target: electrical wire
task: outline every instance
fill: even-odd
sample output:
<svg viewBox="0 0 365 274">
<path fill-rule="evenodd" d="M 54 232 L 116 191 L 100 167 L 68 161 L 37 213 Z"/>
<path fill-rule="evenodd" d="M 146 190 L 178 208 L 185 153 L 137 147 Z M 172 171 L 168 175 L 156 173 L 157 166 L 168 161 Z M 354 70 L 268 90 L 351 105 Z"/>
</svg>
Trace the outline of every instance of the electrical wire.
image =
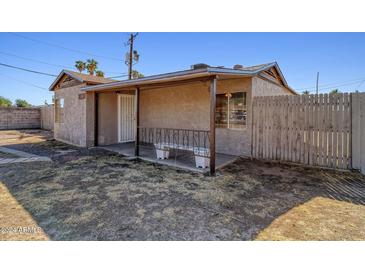
<svg viewBox="0 0 365 274">
<path fill-rule="evenodd" d="M 43 75 L 54 77 L 57 77 L 57 75 L 46 73 L 28 69 L 15 66 L 7 64 L 1 63 L 0 64 L 2 66 L 3 66 L 11 68 L 20 70 L 33 73 Z"/>
<path fill-rule="evenodd" d="M 1 51 L 0 50 L 0 54 L 13 57 L 20 59 L 21 59 L 33 62 L 47 65 L 64 69 L 66 68 L 72 70 L 76 69 L 74 68 L 76 67 L 65 66 L 57 64 L 45 62 L 40 60 L 35 59 L 22 56 L 16 55 L 14 54 Z M 120 72 L 103 71 L 109 74 L 111 74 L 115 73 L 116 74 Z M 116 78 L 112 76 L 111 76 L 110 78 Z M 125 75 L 128 75 L 126 72 Z M 119 77 L 118 75 L 117 77 Z"/>
<path fill-rule="evenodd" d="M 0 51 L 0 54 L 14 57 L 16 58 L 25 60 L 38 63 L 45 64 L 51 66 L 62 68 L 75 69 L 72 67 L 59 65 L 51 63 L 45 62 L 43 61 L 30 58 L 17 55 Z"/>
<path fill-rule="evenodd" d="M 359 83 L 363 82 L 365 79 L 357 81 L 347 83 L 347 84 L 338 85 L 330 86 L 323 87 L 318 89 L 319 91 L 327 89 L 332 89 L 340 87 L 353 85 Z M 308 90 L 311 92 L 315 92 L 315 90 Z"/>
<path fill-rule="evenodd" d="M 102 58 L 116 61 L 120 62 L 124 62 L 124 61 L 118 58 L 107 56 L 96 54 L 89 52 L 83 51 L 76 49 L 65 47 L 60 45 L 47 42 L 41 40 L 28 37 L 17 33 L 10 32 L 8 33 L 22 38 L 25 39 L 42 44 L 44 44 L 53 47 L 59 48 L 61 49 L 70 51 L 87 55 L 94 57 Z"/>
<path fill-rule="evenodd" d="M 15 66 L 7 64 L 1 63 L 0 62 L 0 66 L 2 66 L 7 67 L 24 71 L 38 74 L 43 75 L 54 77 L 57 77 L 57 75 L 47 73 L 33 70 L 28 69 Z M 110 77 L 106 77 L 110 79 L 115 78 L 119 78 L 128 76 L 128 74 L 124 74 L 115 76 Z"/>
<path fill-rule="evenodd" d="M 359 82 L 365 80 L 365 77 L 362 77 L 360 78 L 349 80 L 338 82 L 331 83 L 320 85 L 319 86 L 321 89 L 333 87 L 341 86 L 341 84 L 349 83 L 351 84 Z M 299 88 L 295 90 L 313 90 L 317 87 L 314 86 L 310 86 L 312 87 L 303 88 Z"/>
<path fill-rule="evenodd" d="M 34 84 L 18 79 L 11 76 L 6 75 L 2 73 L 0 73 L 0 75 L 13 80 L 24 84 L 27 85 L 38 88 L 39 89 L 45 90 L 49 92 L 49 90 L 48 89 Z"/>
<path fill-rule="evenodd" d="M 128 75 L 129 74 L 124 74 L 122 75 L 114 76 L 110 77 L 106 77 L 109 79 L 118 78 L 127 77 Z"/>
</svg>

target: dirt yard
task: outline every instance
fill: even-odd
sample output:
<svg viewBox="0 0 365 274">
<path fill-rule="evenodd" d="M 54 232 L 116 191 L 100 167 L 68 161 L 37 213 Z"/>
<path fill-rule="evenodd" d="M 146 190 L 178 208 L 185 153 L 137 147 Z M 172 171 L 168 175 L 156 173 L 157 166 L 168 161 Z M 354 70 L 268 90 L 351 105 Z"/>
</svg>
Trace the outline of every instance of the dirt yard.
<svg viewBox="0 0 365 274">
<path fill-rule="evenodd" d="M 365 240 L 365 177 L 355 173 L 306 168 L 292 165 L 276 164 L 241 159 L 219 171 L 216 178 L 137 160 L 130 160 L 99 149 L 83 149 L 55 142 L 47 131 L 28 131 L 0 131 L 0 145 L 30 153 L 51 158 L 52 162 L 36 162 L 5 164 L 0 166 L 0 239 L 71 240 L 276 240 Z M 37 232 L 13 233 L 8 232 L 15 227 L 35 227 Z"/>
</svg>

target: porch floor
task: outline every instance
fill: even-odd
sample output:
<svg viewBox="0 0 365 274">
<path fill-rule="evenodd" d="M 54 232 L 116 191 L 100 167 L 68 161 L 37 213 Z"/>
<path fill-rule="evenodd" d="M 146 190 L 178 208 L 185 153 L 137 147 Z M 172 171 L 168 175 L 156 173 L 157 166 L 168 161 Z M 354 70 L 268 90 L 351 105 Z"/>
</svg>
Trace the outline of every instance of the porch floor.
<svg viewBox="0 0 365 274">
<path fill-rule="evenodd" d="M 209 168 L 202 169 L 195 166 L 195 161 L 193 153 L 189 151 L 177 150 L 171 150 L 169 159 L 165 159 L 163 160 L 157 159 L 155 150 L 153 146 L 140 146 L 140 154 L 139 158 L 148 161 L 176 167 L 196 172 L 200 172 L 204 173 L 209 171 Z M 104 146 L 99 146 L 99 147 L 125 156 L 134 157 L 134 142 L 130 142 L 126 143 L 121 143 Z M 232 162 L 238 158 L 237 156 L 218 153 L 216 153 L 216 169 L 221 168 Z"/>
</svg>

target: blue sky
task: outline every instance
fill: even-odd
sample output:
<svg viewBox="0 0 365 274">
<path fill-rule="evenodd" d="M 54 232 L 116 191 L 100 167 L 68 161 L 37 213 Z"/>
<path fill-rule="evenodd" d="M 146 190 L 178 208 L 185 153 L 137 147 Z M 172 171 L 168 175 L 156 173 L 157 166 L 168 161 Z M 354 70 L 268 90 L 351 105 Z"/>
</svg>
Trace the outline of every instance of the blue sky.
<svg viewBox="0 0 365 274">
<path fill-rule="evenodd" d="M 186 69 L 195 63 L 206 63 L 212 65 L 222 65 L 230 68 L 235 64 L 242 64 L 246 66 L 277 61 L 289 85 L 299 91 L 306 89 L 315 91 L 316 71 L 320 71 L 320 92 L 327 92 L 334 88 L 344 91 L 365 90 L 365 33 L 360 33 L 140 33 L 136 39 L 135 48 L 140 54 L 140 61 L 135 68 L 144 74 L 148 75 Z M 129 33 L 18 33 L 26 37 L 43 41 L 60 46 L 56 47 L 34 41 L 9 33 L 0 33 L 0 63 L 22 67 L 52 74 L 58 74 L 63 67 L 73 67 L 75 60 L 85 60 L 94 56 L 83 53 L 67 50 L 62 47 L 100 55 L 100 57 L 94 57 L 99 63 L 99 68 L 106 72 L 106 76 L 113 76 L 127 73 L 127 68 L 123 60 L 128 49 L 124 44 L 128 38 Z M 46 90 L 34 87 L 34 85 L 48 89 L 54 78 L 16 70 L 0 66 L 0 95 L 8 98 L 13 101 L 18 98 L 22 98 L 35 105 L 41 104 L 46 100 L 51 103 L 52 93 Z M 55 64 L 56 66 L 21 59 L 5 54 L 11 54 L 44 62 Z"/>
</svg>

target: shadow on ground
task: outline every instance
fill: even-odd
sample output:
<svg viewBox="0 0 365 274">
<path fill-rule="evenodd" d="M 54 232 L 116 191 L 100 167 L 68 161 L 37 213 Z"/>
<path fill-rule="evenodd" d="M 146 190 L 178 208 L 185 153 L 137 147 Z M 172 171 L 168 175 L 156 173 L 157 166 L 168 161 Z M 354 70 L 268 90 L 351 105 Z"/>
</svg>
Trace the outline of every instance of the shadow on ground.
<svg viewBox="0 0 365 274">
<path fill-rule="evenodd" d="M 53 162 L 14 164 L 0 166 L 0 179 L 15 198 L 33 217 L 50 239 L 55 240 L 252 240 L 276 219 L 292 209 L 317 197 L 322 197 L 361 205 L 365 204 L 365 178 L 359 174 L 307 168 L 292 165 L 276 164 L 241 159 L 221 170 L 216 177 L 212 177 L 136 160 L 130 160 L 99 149 L 81 149 L 50 140 L 29 144 L 13 144 L 8 147 L 53 158 Z"/>
</svg>

